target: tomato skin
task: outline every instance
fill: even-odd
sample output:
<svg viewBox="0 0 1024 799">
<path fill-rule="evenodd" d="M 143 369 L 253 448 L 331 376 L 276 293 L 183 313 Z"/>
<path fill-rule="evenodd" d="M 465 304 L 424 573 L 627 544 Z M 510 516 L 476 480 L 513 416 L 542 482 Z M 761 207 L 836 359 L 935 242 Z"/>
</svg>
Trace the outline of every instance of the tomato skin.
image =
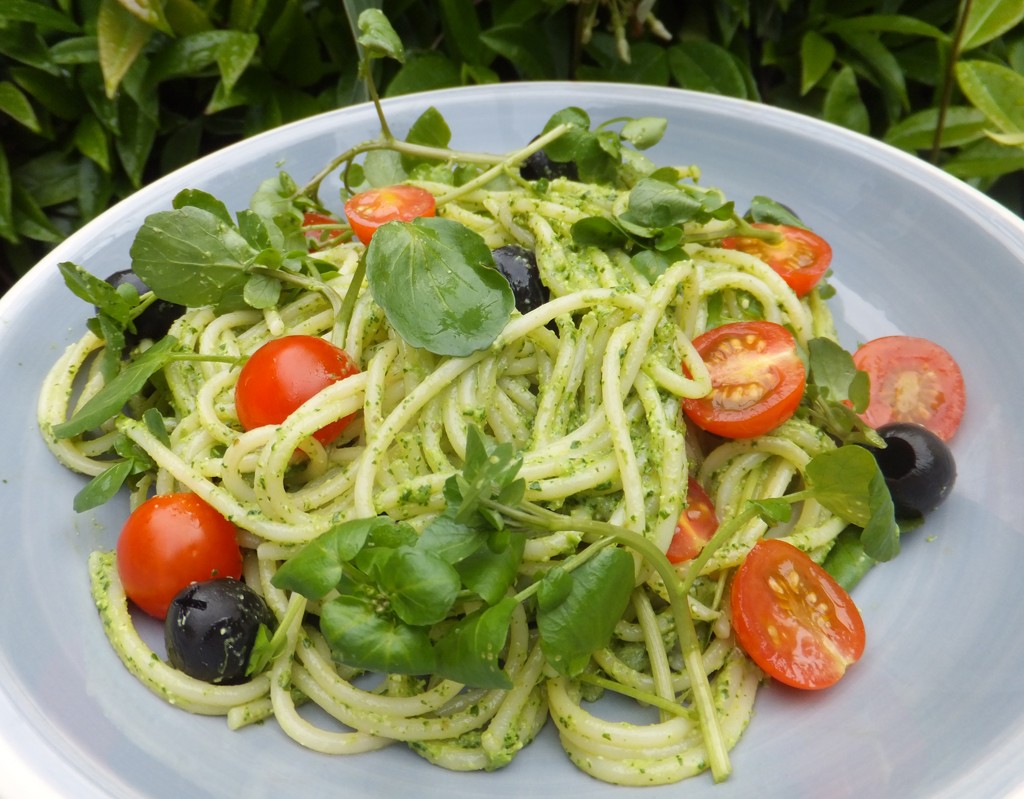
<svg viewBox="0 0 1024 799">
<path fill-rule="evenodd" d="M 316 336 L 291 335 L 269 341 L 254 352 L 242 367 L 235 389 L 235 401 L 238 418 L 244 429 L 249 430 L 266 425 L 281 423 L 302 404 L 328 386 L 359 372 L 359 368 L 345 351 Z M 324 445 L 331 443 L 346 427 L 354 415 L 350 415 L 323 427 L 313 436 Z"/>
<path fill-rule="evenodd" d="M 669 561 L 676 564 L 690 560 L 696 557 L 718 528 L 719 521 L 712 501 L 702 486 L 691 476 L 688 483 L 686 506 L 682 511 L 676 525 L 674 536 L 666 552 Z"/>
<path fill-rule="evenodd" d="M 758 666 L 773 678 L 796 688 L 815 690 L 832 686 L 863 653 L 866 639 L 863 621 L 849 594 L 822 568 L 795 546 L 779 539 L 762 539 L 752 548 L 734 576 L 731 591 L 731 609 L 737 642 Z"/>
<path fill-rule="evenodd" d="M 164 619 L 171 601 L 183 589 L 192 583 L 219 577 L 241 578 L 242 556 L 236 538 L 235 526 L 196 494 L 176 493 L 152 497 L 133 511 L 124 524 L 116 548 L 117 567 L 126 595 L 142 610 L 155 618 Z"/>
<path fill-rule="evenodd" d="M 436 201 L 431 193 L 419 187 L 406 185 L 397 185 L 388 187 L 372 189 L 355 195 L 346 202 L 344 207 L 345 215 L 355 235 L 364 245 L 368 245 L 377 228 L 390 221 L 403 221 L 407 222 L 419 217 L 433 217 L 436 212 Z"/>
<path fill-rule="evenodd" d="M 809 230 L 795 226 L 752 223 L 753 227 L 778 232 L 783 238 L 775 244 L 757 238 L 749 237 L 727 237 L 720 242 L 723 248 L 739 250 L 760 258 L 782 277 L 798 297 L 803 297 L 815 287 L 831 264 L 832 254 L 831 246 L 821 237 Z"/>
<path fill-rule="evenodd" d="M 313 251 L 340 238 L 342 234 L 341 230 L 328 230 L 306 229 L 314 226 L 327 225 L 340 225 L 338 220 L 330 216 L 316 212 L 305 212 L 302 223 L 304 234 L 310 241 L 310 246 Z"/>
<path fill-rule="evenodd" d="M 806 385 L 806 371 L 791 333 L 779 324 L 765 321 L 745 321 L 726 324 L 708 331 L 694 339 L 693 344 L 709 369 L 712 385 L 711 394 L 700 398 L 682 398 L 683 411 L 696 425 L 709 432 L 729 438 L 751 438 L 769 432 L 791 417 L 798 407 Z"/>
<path fill-rule="evenodd" d="M 874 429 L 895 422 L 908 422 L 924 426 L 947 442 L 960 426 L 966 405 L 966 388 L 960 368 L 948 351 L 930 340 L 916 337 L 896 335 L 872 340 L 861 346 L 853 355 L 855 366 L 868 374 L 870 381 L 870 399 L 868 407 L 860 416 Z"/>
</svg>

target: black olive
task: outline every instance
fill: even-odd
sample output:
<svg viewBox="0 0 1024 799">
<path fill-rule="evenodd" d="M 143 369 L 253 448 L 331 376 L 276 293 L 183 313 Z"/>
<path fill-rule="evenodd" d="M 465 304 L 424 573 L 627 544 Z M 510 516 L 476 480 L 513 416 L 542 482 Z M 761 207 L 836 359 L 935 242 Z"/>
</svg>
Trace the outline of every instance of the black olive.
<svg viewBox="0 0 1024 799">
<path fill-rule="evenodd" d="M 165 641 L 169 662 L 176 668 L 197 679 L 216 684 L 236 684 L 246 681 L 246 671 L 260 625 L 273 626 L 274 618 L 262 597 L 242 581 L 229 578 L 219 578 L 190 584 L 171 601 L 165 621 Z"/>
<path fill-rule="evenodd" d="M 578 180 L 578 168 L 574 161 L 563 162 L 553 161 L 544 150 L 539 150 L 526 158 L 520 168 L 520 176 L 527 180 L 536 180 L 545 179 L 550 180 L 561 177 L 574 181 Z"/>
<path fill-rule="evenodd" d="M 126 330 L 126 339 L 129 346 L 134 345 L 140 339 L 159 339 L 166 335 L 172 323 L 183 314 L 185 306 L 157 299 L 142 312 L 134 321 L 136 332 L 134 336 Z M 131 284 L 140 295 L 149 292 L 149 288 L 133 270 L 127 269 L 113 273 L 105 280 L 115 287 L 124 284 Z"/>
<path fill-rule="evenodd" d="M 550 296 L 549 290 L 541 281 L 535 255 L 530 251 L 521 246 L 513 244 L 500 247 L 492 251 L 496 267 L 508 280 L 513 290 L 517 310 L 524 314 L 546 303 Z"/>
<path fill-rule="evenodd" d="M 952 453 L 943 440 L 929 430 L 919 425 L 900 422 L 882 426 L 876 431 L 886 443 L 886 448 L 869 448 L 878 463 L 892 497 L 897 517 L 908 518 L 925 515 L 942 503 L 951 491 L 956 479 L 956 467 Z"/>
</svg>

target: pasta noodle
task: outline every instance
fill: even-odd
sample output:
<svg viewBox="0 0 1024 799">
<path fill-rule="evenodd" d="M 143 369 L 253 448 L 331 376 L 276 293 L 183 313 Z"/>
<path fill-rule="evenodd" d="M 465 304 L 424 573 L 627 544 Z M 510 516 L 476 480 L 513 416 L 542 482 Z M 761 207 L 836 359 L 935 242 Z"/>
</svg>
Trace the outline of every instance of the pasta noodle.
<svg viewBox="0 0 1024 799">
<path fill-rule="evenodd" d="M 609 645 L 595 653 L 586 680 L 570 680 L 547 665 L 527 608 L 517 606 L 502 663 L 512 689 L 471 689 L 451 680 L 389 675 L 376 685 L 335 661 L 316 624 L 317 604 L 274 587 L 270 579 L 287 556 L 338 522 L 386 514 L 419 530 L 445 509 L 444 484 L 464 464 L 470 425 L 521 450 L 527 499 L 567 516 L 613 522 L 667 549 L 684 503 L 690 474 L 710 488 L 721 517 L 733 516 L 748 499 L 781 496 L 812 457 L 835 444 L 811 423 L 793 418 L 769 435 L 699 449 L 679 409 L 680 399 L 701 397 L 711 389 L 708 371 L 691 342 L 720 316 L 753 314 L 788 327 L 802 346 L 813 336 L 834 336 L 827 308 L 814 294 L 802 300 L 762 261 L 741 252 L 697 244 L 652 282 L 618 253 L 572 244 L 572 223 L 622 207 L 626 193 L 558 178 L 541 191 L 526 185 L 471 191 L 445 203 L 446 184 L 418 183 L 440 198 L 438 214 L 477 231 L 491 248 L 515 243 L 533 250 L 552 300 L 524 315 L 516 313 L 490 347 L 462 357 L 439 357 L 403 342 L 364 288 L 341 342 L 362 370 L 326 389 L 280 424 L 242 432 L 232 396 L 241 361 L 270 339 L 293 333 L 335 337 L 332 307 L 320 292 L 306 291 L 279 307 L 217 314 L 209 307 L 188 309 L 170 330 L 185 349 L 215 360 L 177 360 L 163 368 L 164 395 L 174 410 L 166 443 L 136 417 L 157 399 L 142 395 L 136 409 L 91 434 L 59 439 L 51 431 L 98 391 L 104 382 L 96 363 L 104 342 L 88 332 L 56 362 L 40 395 L 39 424 L 54 455 L 69 468 L 94 477 L 107 467 L 113 442 L 121 434 L 147 453 L 156 466 L 131 495 L 135 507 L 153 492 L 194 491 L 238 527 L 247 560 L 245 579 L 262 594 L 279 621 L 303 609 L 271 671 L 238 686 L 213 686 L 179 673 L 153 654 L 135 631 L 111 552 L 90 558 L 93 589 L 110 641 L 128 668 L 154 693 L 190 712 L 225 715 L 233 729 L 270 716 L 300 745 L 331 754 L 354 754 L 401 742 L 426 759 L 451 770 L 490 770 L 507 764 L 551 716 L 568 756 L 584 771 L 607 782 L 638 785 L 674 782 L 706 769 L 709 757 L 691 692 L 691 676 L 674 647 L 677 634 L 662 580 L 651 568 L 639 567 L 632 600 Z M 727 748 L 735 744 L 750 719 L 760 672 L 734 642 L 724 586 L 726 578 L 768 527 L 760 519 L 750 522 L 706 563 L 687 597 L 703 643 L 700 667 L 710 682 L 715 713 Z M 846 522 L 808 499 L 788 529 L 776 531 L 820 560 Z M 582 534 L 562 531 L 529 538 L 520 577 L 527 582 L 577 551 Z M 643 708 L 635 722 L 607 721 L 590 699 L 608 687 L 660 697 L 677 710 Z M 363 245 L 348 241 L 316 254 L 334 267 L 328 286 L 344 297 L 356 272 Z M 311 437 L 314 431 L 356 412 L 343 437 L 326 447 Z M 301 711 L 310 702 L 338 721 L 335 727 L 315 726 Z"/>
</svg>

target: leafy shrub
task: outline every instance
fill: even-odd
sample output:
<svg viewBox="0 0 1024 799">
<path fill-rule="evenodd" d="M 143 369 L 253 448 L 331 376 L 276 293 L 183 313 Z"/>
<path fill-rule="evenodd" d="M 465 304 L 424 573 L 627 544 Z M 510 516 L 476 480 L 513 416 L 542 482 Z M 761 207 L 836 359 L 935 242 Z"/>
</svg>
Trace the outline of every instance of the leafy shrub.
<svg viewBox="0 0 1024 799">
<path fill-rule="evenodd" d="M 1024 154 L 1024 6 L 1019 0 L 580 0 L 271 0 L 2 0 L 0 20 L 0 276 L 8 284 L 64 236 L 145 183 L 220 146 L 280 124 L 366 99 L 358 73 L 350 21 L 366 6 L 382 7 L 398 30 L 410 56 L 404 65 L 384 67 L 377 84 L 389 95 L 467 84 L 546 79 L 625 81 L 721 93 L 796 110 L 872 135 L 930 160 L 1020 210 Z"/>
</svg>

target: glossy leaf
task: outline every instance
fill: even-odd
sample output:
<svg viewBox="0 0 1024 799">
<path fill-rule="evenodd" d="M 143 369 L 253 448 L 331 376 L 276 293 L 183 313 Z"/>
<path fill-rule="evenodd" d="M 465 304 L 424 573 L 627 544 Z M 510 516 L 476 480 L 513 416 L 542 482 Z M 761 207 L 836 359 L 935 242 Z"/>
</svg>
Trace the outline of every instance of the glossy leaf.
<svg viewBox="0 0 1024 799">
<path fill-rule="evenodd" d="M 13 213 L 13 198 L 11 174 L 8 158 L 4 147 L 0 146 L 0 237 L 10 242 L 16 242 L 18 237 L 14 224 Z"/>
<path fill-rule="evenodd" d="M 870 121 L 866 106 L 861 96 L 854 71 L 847 65 L 836 76 L 826 94 L 823 107 L 823 116 L 828 121 L 861 133 L 869 133 Z"/>
<path fill-rule="evenodd" d="M 0 86 L 0 111 L 35 133 L 42 133 L 41 124 L 31 103 L 22 90 L 10 81 L 1 81 Z"/>
<path fill-rule="evenodd" d="M 110 171 L 109 143 L 104 129 L 95 116 L 91 115 L 83 117 L 76 128 L 74 139 L 76 148 L 84 155 L 92 160 L 106 172 Z"/>
<path fill-rule="evenodd" d="M 675 45 L 668 50 L 668 62 L 672 75 L 681 87 L 695 90 L 744 98 L 747 97 L 746 83 L 733 55 L 722 47 L 710 41 L 694 40 Z"/>
<path fill-rule="evenodd" d="M 35 0 L 5 0 L 0 7 L 0 22 L 12 24 L 21 22 L 33 24 L 51 30 L 72 33 L 77 33 L 80 29 L 73 19 L 61 12 Z"/>
<path fill-rule="evenodd" d="M 836 51 L 834 44 L 827 38 L 814 30 L 809 30 L 804 35 L 801 41 L 800 55 L 801 61 L 801 78 L 800 93 L 805 94 L 816 85 L 825 75 L 835 61 Z"/>
<path fill-rule="evenodd" d="M 162 0 L 117 0 L 124 8 L 143 22 L 169 35 L 173 32 L 164 14 Z"/>
<path fill-rule="evenodd" d="M 939 108 L 929 108 L 911 115 L 892 125 L 885 133 L 884 140 L 891 145 L 907 150 L 926 150 L 932 146 L 936 129 L 939 123 L 940 113 Z M 976 141 L 984 136 L 985 118 L 981 111 L 971 106 L 953 106 L 946 110 L 940 143 L 943 148 L 957 147 Z"/>
<path fill-rule="evenodd" d="M 115 96 L 124 76 L 145 48 L 154 32 L 154 28 L 129 11 L 117 0 L 100 0 L 97 28 L 97 40 L 100 66 L 102 70 L 106 95 L 111 98 Z"/>
<path fill-rule="evenodd" d="M 978 108 L 992 124 L 1005 133 L 1015 133 L 1024 131 L 1024 103 L 1020 102 L 1024 94 L 1024 77 L 1001 65 L 983 61 L 970 60 L 959 62 L 956 67 L 956 75 L 961 89 L 974 106 Z"/>
<path fill-rule="evenodd" d="M 988 43 L 1007 33 L 1024 20 L 1024 5 L 1017 0 L 972 0 L 964 26 L 960 52 L 966 52 Z"/>
</svg>

